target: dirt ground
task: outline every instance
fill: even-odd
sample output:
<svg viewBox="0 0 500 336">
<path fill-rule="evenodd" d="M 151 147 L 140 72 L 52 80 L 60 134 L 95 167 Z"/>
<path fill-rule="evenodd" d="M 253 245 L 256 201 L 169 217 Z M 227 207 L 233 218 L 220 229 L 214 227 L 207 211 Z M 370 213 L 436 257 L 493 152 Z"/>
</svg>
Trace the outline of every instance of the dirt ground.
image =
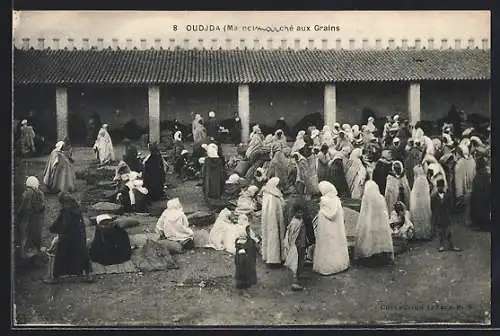
<svg viewBox="0 0 500 336">
<path fill-rule="evenodd" d="M 287 269 L 270 269 L 258 261 L 258 284 L 249 290 L 241 291 L 235 288 L 233 279 L 234 267 L 233 257 L 229 253 L 200 248 L 185 254 L 175 256 L 180 268 L 172 270 L 142 273 L 97 276 L 95 283 L 66 282 L 56 285 L 46 285 L 40 281 L 46 274 L 46 260 L 41 260 L 39 268 L 14 267 L 14 324 L 101 325 L 277 325 L 293 324 L 310 325 L 436 322 L 489 323 L 491 288 L 490 255 L 490 233 L 471 231 L 463 225 L 462 220 L 457 220 L 453 228 L 453 241 L 464 251 L 439 253 L 437 239 L 431 242 L 412 244 L 409 251 L 396 257 L 395 265 L 379 268 L 366 268 L 353 265 L 347 272 L 326 277 L 315 274 L 309 267 L 303 293 L 290 291 L 291 275 Z M 21 191 L 25 176 L 35 175 L 41 178 L 46 158 L 37 158 L 19 162 L 14 172 L 18 182 L 15 187 L 16 194 Z M 59 211 L 55 195 L 47 195 L 48 208 L 42 243 L 47 246 L 51 237 L 47 229 Z M 169 196 L 180 196 L 182 201 L 202 202 L 196 189 L 181 185 L 169 191 Z M 86 170 L 92 159 L 91 150 L 76 148 L 74 154 L 76 170 Z M 78 180 L 77 200 L 81 198 L 87 187 L 84 181 Z"/>
</svg>

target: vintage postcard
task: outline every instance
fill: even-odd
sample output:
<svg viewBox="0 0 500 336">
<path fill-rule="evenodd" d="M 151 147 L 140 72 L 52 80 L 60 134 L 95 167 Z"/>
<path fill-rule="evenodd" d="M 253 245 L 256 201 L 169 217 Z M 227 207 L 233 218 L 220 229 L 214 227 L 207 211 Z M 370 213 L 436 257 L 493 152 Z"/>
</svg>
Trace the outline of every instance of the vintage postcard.
<svg viewBox="0 0 500 336">
<path fill-rule="evenodd" d="M 111 11 L 13 11 L 13 98 L 12 327 L 74 326 L 306 326 L 439 324 L 455 326 L 462 324 L 490 325 L 491 299 L 491 154 L 490 146 L 491 90 L 490 11 L 289 11 L 285 12 Z"/>
</svg>

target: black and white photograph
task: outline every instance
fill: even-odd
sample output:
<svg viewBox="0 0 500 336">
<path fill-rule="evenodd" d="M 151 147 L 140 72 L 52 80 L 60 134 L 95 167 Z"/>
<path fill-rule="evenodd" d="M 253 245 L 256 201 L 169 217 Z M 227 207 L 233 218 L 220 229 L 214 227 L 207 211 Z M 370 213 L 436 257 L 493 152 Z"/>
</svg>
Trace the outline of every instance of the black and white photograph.
<svg viewBox="0 0 500 336">
<path fill-rule="evenodd" d="M 491 28 L 489 11 L 12 11 L 12 103 L 11 327 L 167 327 L 338 326 L 470 325 L 491 326 Z"/>
</svg>

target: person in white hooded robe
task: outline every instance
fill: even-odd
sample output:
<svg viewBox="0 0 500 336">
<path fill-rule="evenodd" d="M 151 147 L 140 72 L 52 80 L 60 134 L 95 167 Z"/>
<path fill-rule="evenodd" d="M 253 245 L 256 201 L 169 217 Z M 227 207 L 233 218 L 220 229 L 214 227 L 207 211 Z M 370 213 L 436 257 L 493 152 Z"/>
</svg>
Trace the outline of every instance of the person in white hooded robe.
<svg viewBox="0 0 500 336">
<path fill-rule="evenodd" d="M 184 248 L 194 248 L 194 231 L 189 227 L 189 223 L 179 199 L 178 197 L 167 201 L 167 207 L 161 215 L 156 226 L 156 231 L 160 236 L 173 241 L 176 241 L 182 244 Z"/>
<path fill-rule="evenodd" d="M 365 185 L 361 206 L 356 229 L 356 241 L 354 250 L 355 258 L 362 262 L 373 261 L 371 264 L 379 265 L 385 263 L 391 262 L 394 258 L 394 253 L 392 237 L 392 231 L 389 224 L 389 215 L 384 196 L 382 196 L 376 183 L 372 180 L 368 180 Z"/>
<path fill-rule="evenodd" d="M 206 130 L 203 124 L 203 120 L 201 116 L 198 114 L 196 114 L 192 124 L 192 128 L 193 140 L 195 144 L 198 144 L 203 142 L 207 137 Z"/>
<path fill-rule="evenodd" d="M 313 271 L 323 275 L 332 275 L 349 269 L 349 260 L 348 245 L 344 221 L 344 211 L 336 189 L 334 185 L 326 181 L 319 182 L 319 189 L 322 195 L 320 201 L 320 208 L 317 216 L 314 221 L 316 242 L 315 244 L 313 262 Z"/>
<path fill-rule="evenodd" d="M 366 128 L 365 128 L 367 132 L 374 133 L 378 130 L 377 129 L 374 123 L 375 123 L 375 119 L 371 116 L 370 116 L 367 121 Z"/>
<path fill-rule="evenodd" d="M 262 260 L 267 264 L 281 264 L 285 259 L 282 245 L 285 234 L 285 227 L 283 211 L 284 201 L 282 193 L 277 187 L 280 182 L 278 177 L 272 177 L 262 189 L 263 196 L 262 207 L 262 216 L 261 220 L 262 230 Z"/>
<path fill-rule="evenodd" d="M 70 159 L 64 151 L 64 141 L 58 141 L 56 144 L 54 149 L 50 155 L 43 173 L 43 182 L 48 188 L 50 192 L 74 192 L 76 189 L 76 177 L 73 165 Z"/>
<path fill-rule="evenodd" d="M 232 213 L 228 208 L 224 208 L 219 214 L 209 234 L 209 243 L 205 246 L 217 250 L 222 250 L 231 251 L 231 246 L 234 251 L 234 240 L 230 241 L 227 240 L 228 235 L 228 231 L 237 229 L 231 220 Z"/>
<path fill-rule="evenodd" d="M 107 130 L 108 126 L 107 124 L 103 124 L 101 129 L 99 132 L 93 148 L 96 153 L 96 158 L 99 160 L 100 164 L 107 164 L 115 160 L 115 156 L 114 151 L 112 140 Z"/>
<path fill-rule="evenodd" d="M 455 194 L 460 208 L 464 210 L 468 210 L 472 189 L 474 178 L 476 174 L 476 163 L 473 157 L 469 153 L 468 147 L 462 144 L 458 146 L 460 155 L 455 167 Z"/>
<path fill-rule="evenodd" d="M 407 178 L 404 173 L 404 169 L 403 164 L 399 161 L 394 161 L 392 164 L 391 171 L 387 177 L 386 187 L 384 195 L 386 200 L 387 206 L 387 210 L 392 211 L 395 203 L 399 201 L 403 202 L 408 209 L 410 202 L 410 192 L 411 192 Z"/>
<path fill-rule="evenodd" d="M 361 199 L 367 172 L 365 167 L 362 161 L 362 149 L 356 147 L 351 153 L 348 161 L 345 168 L 345 172 L 346 180 L 350 190 L 350 194 L 352 199 Z"/>
<path fill-rule="evenodd" d="M 301 149 L 305 146 L 304 135 L 305 137 L 306 133 L 304 130 L 300 130 L 297 134 L 296 139 L 292 147 L 291 152 L 292 153 L 298 152 Z"/>
</svg>

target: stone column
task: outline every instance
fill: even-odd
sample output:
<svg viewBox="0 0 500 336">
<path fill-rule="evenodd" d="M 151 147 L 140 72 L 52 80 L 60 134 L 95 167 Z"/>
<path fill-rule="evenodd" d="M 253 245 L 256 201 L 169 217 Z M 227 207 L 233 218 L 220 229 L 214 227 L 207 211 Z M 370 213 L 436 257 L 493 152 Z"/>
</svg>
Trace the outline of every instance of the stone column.
<svg viewBox="0 0 500 336">
<path fill-rule="evenodd" d="M 148 97 L 149 119 L 149 143 L 156 142 L 160 143 L 160 90 L 159 86 L 150 86 L 148 89 Z"/>
<path fill-rule="evenodd" d="M 238 86 L 238 112 L 241 123 L 242 131 L 241 135 L 242 143 L 247 143 L 249 139 L 250 115 L 249 91 L 249 85 L 243 84 Z"/>
<path fill-rule="evenodd" d="M 332 130 L 336 120 L 336 86 L 333 84 L 326 84 L 324 88 L 324 119 L 325 125 L 328 125 Z"/>
<path fill-rule="evenodd" d="M 408 96 L 408 107 L 409 119 L 410 123 L 414 126 L 417 122 L 421 120 L 420 97 L 420 83 L 410 83 L 409 87 Z"/>
<path fill-rule="evenodd" d="M 68 106 L 67 87 L 56 87 L 56 115 L 57 133 L 57 137 L 58 141 L 63 141 L 68 134 Z"/>
</svg>

